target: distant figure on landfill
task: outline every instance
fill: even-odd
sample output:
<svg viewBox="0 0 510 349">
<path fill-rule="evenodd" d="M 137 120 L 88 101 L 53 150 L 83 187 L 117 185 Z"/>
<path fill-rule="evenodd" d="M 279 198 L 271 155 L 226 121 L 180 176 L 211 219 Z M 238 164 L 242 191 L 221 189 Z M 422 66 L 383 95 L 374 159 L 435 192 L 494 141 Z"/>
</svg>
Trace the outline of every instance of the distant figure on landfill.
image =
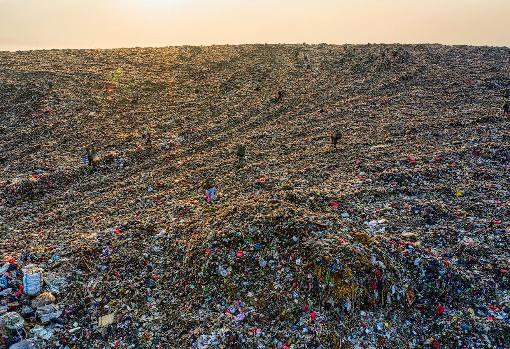
<svg viewBox="0 0 510 349">
<path fill-rule="evenodd" d="M 134 92 L 132 97 L 131 102 L 133 104 L 137 104 L 139 100 L 139 94 L 138 92 Z"/>
<path fill-rule="evenodd" d="M 144 144 L 147 145 L 151 145 L 151 136 L 149 132 L 147 131 L 148 132 L 144 132 L 142 138 L 143 136 Z"/>
<path fill-rule="evenodd" d="M 507 98 L 507 100 L 505 100 L 503 107 L 504 114 L 506 115 L 510 115 L 510 102 Z"/>
<path fill-rule="evenodd" d="M 82 160 L 86 165 L 90 167 L 91 170 L 95 169 L 95 168 L 97 164 L 96 152 L 94 148 L 91 146 L 92 147 L 87 147 L 86 150 L 85 154 L 82 156 Z"/>
<path fill-rule="evenodd" d="M 339 141 L 342 137 L 342 134 L 340 130 L 334 130 L 330 132 L 330 137 L 331 145 L 335 148 L 333 149 L 337 149 L 337 145 Z"/>
<path fill-rule="evenodd" d="M 273 102 L 278 103 L 276 102 L 280 102 L 283 98 L 284 96 L 284 92 L 280 90 L 279 90 L 276 97 L 274 97 Z"/>
<path fill-rule="evenodd" d="M 503 109 L 504 115 L 509 115 L 510 113 L 510 89 L 506 89 L 504 95 L 503 94 L 504 100 Z"/>
<path fill-rule="evenodd" d="M 241 166 L 244 162 L 246 155 L 246 146 L 243 144 L 241 144 L 237 146 L 236 151 L 236 155 L 238 158 L 238 165 Z"/>
</svg>

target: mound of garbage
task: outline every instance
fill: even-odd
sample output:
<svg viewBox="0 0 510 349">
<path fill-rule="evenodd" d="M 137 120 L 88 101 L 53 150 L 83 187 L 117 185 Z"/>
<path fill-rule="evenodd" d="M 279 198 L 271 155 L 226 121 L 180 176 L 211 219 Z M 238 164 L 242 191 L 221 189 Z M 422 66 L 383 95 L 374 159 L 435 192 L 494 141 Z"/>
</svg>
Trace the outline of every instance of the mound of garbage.
<svg viewBox="0 0 510 349">
<path fill-rule="evenodd" d="M 231 348 L 290 349 L 307 348 L 510 348 L 510 119 L 503 106 L 510 96 L 509 48 L 387 45 L 243 45 L 235 46 L 145 48 L 106 50 L 61 50 L 0 53 L 0 258 L 0 348 Z"/>
</svg>

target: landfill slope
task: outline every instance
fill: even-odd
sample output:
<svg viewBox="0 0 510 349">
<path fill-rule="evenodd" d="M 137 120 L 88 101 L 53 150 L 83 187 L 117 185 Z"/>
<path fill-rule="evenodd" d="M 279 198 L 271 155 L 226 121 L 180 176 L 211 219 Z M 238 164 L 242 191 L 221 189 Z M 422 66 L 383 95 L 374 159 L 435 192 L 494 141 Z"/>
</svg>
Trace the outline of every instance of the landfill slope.
<svg viewBox="0 0 510 349">
<path fill-rule="evenodd" d="M 6 277 L 13 291 L 0 296 L 0 309 L 25 313 L 24 335 L 43 348 L 510 348 L 510 117 L 502 112 L 505 89 L 510 87 L 510 48 L 427 45 L 243 45 L 228 46 L 0 52 L 0 255 L 12 264 Z M 19 292 L 22 267 L 33 263 L 45 271 L 44 290 L 51 290 L 62 314 L 46 323 L 25 309 L 35 298 Z M 83 157 L 88 148 L 96 150 L 96 165 L 91 167 Z M 4 334 L 0 344 L 6 346 L 20 339 Z M 215 187 L 218 196 L 208 202 L 205 192 Z M 340 135 L 336 150 L 329 139 L 332 132 Z"/>
</svg>

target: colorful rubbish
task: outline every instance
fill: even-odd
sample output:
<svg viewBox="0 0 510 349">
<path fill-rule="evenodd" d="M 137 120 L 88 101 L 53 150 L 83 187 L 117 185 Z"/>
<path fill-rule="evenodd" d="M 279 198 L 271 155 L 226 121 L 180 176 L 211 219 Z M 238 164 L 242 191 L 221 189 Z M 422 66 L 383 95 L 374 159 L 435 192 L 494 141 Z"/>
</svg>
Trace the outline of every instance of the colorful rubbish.
<svg viewBox="0 0 510 349">
<path fill-rule="evenodd" d="M 0 329 L 4 335 L 10 336 L 17 335 L 21 330 L 22 332 L 25 322 L 22 316 L 15 312 L 8 312 L 0 317 Z"/>
<path fill-rule="evenodd" d="M 62 315 L 63 311 L 53 304 L 47 304 L 49 305 L 40 306 L 37 308 L 36 313 L 37 316 L 43 324 L 45 324 L 53 320 L 57 319 Z"/>
<path fill-rule="evenodd" d="M 0 52 L 0 317 L 12 319 L 9 329 L 2 325 L 0 349 L 30 340 L 38 348 L 185 348 L 230 349 L 491 348 L 506 349 L 510 340 L 510 191 L 510 119 L 501 112 L 501 96 L 509 85 L 508 48 L 428 45 L 218 45 L 210 47 L 178 47 L 107 50 Z M 81 158 L 85 148 L 92 157 Z M 41 270 L 24 272 L 31 265 Z"/>
<path fill-rule="evenodd" d="M 23 340 L 21 341 L 16 343 L 10 346 L 9 345 L 9 349 L 35 349 L 37 348 L 33 341 L 29 340 Z"/>
<path fill-rule="evenodd" d="M 207 189 L 205 195 L 207 202 L 209 202 L 213 201 L 217 199 L 217 189 L 216 187 L 212 187 L 212 188 Z"/>
<path fill-rule="evenodd" d="M 43 281 L 43 270 L 40 268 L 33 265 L 29 265 L 23 269 L 23 289 L 25 293 L 32 296 L 40 293 Z"/>
<path fill-rule="evenodd" d="M 106 327 L 114 323 L 115 315 L 114 313 L 106 315 L 100 317 L 98 321 L 98 327 Z"/>
</svg>

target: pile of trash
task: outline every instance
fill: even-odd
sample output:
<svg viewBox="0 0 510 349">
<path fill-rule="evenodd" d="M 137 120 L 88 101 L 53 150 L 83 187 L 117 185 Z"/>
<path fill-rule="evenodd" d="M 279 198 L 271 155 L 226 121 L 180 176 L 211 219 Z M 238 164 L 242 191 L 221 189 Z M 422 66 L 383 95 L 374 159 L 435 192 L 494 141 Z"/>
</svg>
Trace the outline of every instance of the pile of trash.
<svg viewBox="0 0 510 349">
<path fill-rule="evenodd" d="M 311 343 L 316 347 L 329 343 L 363 348 L 368 343 L 377 343 L 376 347 L 397 347 L 405 340 L 413 346 L 426 345 L 433 347 L 452 343 L 471 346 L 489 346 L 496 338 L 501 346 L 509 340 L 507 329 L 510 322 L 507 303 L 500 308 L 482 302 L 498 298 L 490 289 L 477 291 L 486 294 L 473 296 L 473 288 L 478 286 L 476 282 L 463 274 L 446 259 L 411 241 L 384 238 L 372 233 L 372 227 L 382 221 L 370 222 L 365 232 L 351 229 L 346 213 L 343 220 L 322 220 L 317 214 L 300 212 L 280 201 L 267 206 L 270 197 L 253 206 L 243 205 L 223 211 L 224 217 L 217 217 L 207 223 L 194 235 L 183 259 L 183 274 L 178 278 L 186 291 L 187 313 L 183 318 L 192 323 L 201 323 L 204 329 L 192 337 L 195 348 L 209 348 L 219 344 L 243 347 L 305 347 Z M 441 337 L 422 337 L 426 332 L 433 333 L 440 328 L 444 331 Z M 415 333 L 418 323 L 422 333 Z M 497 323 L 486 321 L 489 316 Z M 236 225 L 221 224 L 228 221 Z M 453 325 L 446 325 L 455 318 Z"/>
<path fill-rule="evenodd" d="M 12 344 L 11 348 L 36 348 L 36 344 L 42 344 L 63 328 L 63 323 L 60 319 L 64 311 L 57 300 L 65 289 L 66 279 L 51 272 L 45 274 L 43 269 L 32 264 L 26 264 L 22 268 L 20 263 L 13 257 L 6 257 L 5 262 L 0 269 L 0 327 L 7 346 Z M 58 263 L 59 259 L 57 255 L 52 259 L 44 263 L 52 266 Z M 23 257 L 24 263 L 31 263 L 35 256 L 28 255 Z"/>
<path fill-rule="evenodd" d="M 434 45 L 243 45 L 235 46 L 144 48 L 109 50 L 62 50 L 0 53 L 0 149 L 0 304 L 0 348 L 209 348 L 325 349 L 330 348 L 510 348 L 510 119 L 503 108 L 510 82 L 509 48 L 453 47 Z"/>
</svg>

